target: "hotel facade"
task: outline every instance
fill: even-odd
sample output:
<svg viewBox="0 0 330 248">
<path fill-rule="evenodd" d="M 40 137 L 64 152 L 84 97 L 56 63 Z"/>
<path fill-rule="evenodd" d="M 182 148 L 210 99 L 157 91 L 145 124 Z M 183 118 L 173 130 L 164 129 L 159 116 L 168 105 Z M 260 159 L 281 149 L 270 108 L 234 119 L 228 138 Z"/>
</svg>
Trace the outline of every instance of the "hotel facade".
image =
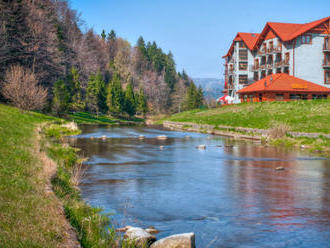
<svg viewBox="0 0 330 248">
<path fill-rule="evenodd" d="M 263 79 L 270 75 L 282 73 L 329 88 L 330 88 L 330 16 L 310 23 L 303 24 L 281 23 L 267 22 L 261 33 L 238 33 L 234 39 L 228 52 L 223 58 L 225 59 L 225 86 L 224 93 L 234 98 L 234 102 L 240 102 L 239 91 L 258 81 Z"/>
</svg>

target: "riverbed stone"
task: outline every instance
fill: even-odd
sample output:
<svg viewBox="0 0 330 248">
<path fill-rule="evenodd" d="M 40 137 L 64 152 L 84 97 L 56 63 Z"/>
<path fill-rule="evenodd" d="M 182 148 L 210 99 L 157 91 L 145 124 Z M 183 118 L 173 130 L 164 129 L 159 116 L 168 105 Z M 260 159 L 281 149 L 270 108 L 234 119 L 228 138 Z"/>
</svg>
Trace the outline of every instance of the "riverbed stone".
<svg viewBox="0 0 330 248">
<path fill-rule="evenodd" d="M 152 248 L 195 248 L 195 234 L 193 233 L 186 233 L 182 234 L 179 234 L 170 236 L 159 240 L 154 243 L 149 247 Z"/>
<path fill-rule="evenodd" d="M 140 248 L 148 246 L 154 242 L 156 241 L 156 237 L 145 230 L 141 228 L 137 227 L 128 227 L 125 233 L 124 238 L 128 239 L 134 242 L 135 243 L 135 247 Z"/>
</svg>

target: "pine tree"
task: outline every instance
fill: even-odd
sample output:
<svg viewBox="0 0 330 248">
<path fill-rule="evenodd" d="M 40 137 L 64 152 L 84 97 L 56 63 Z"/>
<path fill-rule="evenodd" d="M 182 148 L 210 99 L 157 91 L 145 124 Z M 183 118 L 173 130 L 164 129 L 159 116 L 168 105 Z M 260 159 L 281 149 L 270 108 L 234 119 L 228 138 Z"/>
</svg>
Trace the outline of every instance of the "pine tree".
<svg viewBox="0 0 330 248">
<path fill-rule="evenodd" d="M 62 114 L 61 113 L 66 111 L 68 107 L 70 96 L 69 92 L 65 83 L 63 80 L 60 80 L 56 81 L 53 87 L 53 91 L 52 110 L 58 115 Z"/>
<path fill-rule="evenodd" d="M 137 97 L 137 111 L 139 114 L 143 114 L 144 117 L 148 110 L 147 104 L 147 101 L 146 101 L 143 89 L 140 89 L 140 91 Z"/>
<path fill-rule="evenodd" d="M 107 36 L 108 41 L 113 40 L 117 39 L 116 38 L 116 32 L 113 30 L 111 30 L 109 34 L 108 32 L 108 38 Z"/>
<path fill-rule="evenodd" d="M 135 97 L 132 83 L 131 82 L 126 86 L 125 97 L 125 111 L 130 117 L 136 114 L 136 101 Z"/>
<path fill-rule="evenodd" d="M 189 110 L 201 107 L 203 102 L 203 92 L 201 87 L 200 86 L 198 90 L 195 85 L 191 80 L 185 99 L 184 106 L 185 110 Z"/>
<path fill-rule="evenodd" d="M 115 73 L 108 87 L 107 94 L 107 104 L 109 112 L 112 115 L 117 116 L 123 113 L 125 100 L 124 95 L 120 81 L 120 79 L 118 73 Z"/>
<path fill-rule="evenodd" d="M 88 84 L 86 91 L 87 107 L 89 111 L 98 113 L 100 112 L 104 112 L 106 107 L 105 92 L 105 84 L 103 80 L 102 76 L 100 72 L 99 72 L 95 75 L 91 75 L 89 79 Z"/>
<path fill-rule="evenodd" d="M 85 108 L 85 104 L 82 98 L 82 92 L 81 83 L 79 78 L 80 76 L 78 70 L 74 67 L 72 67 L 71 72 L 69 76 L 69 86 L 71 90 L 71 110 L 76 111 L 80 111 L 84 109 Z"/>
<path fill-rule="evenodd" d="M 103 28 L 101 35 L 102 39 L 105 40 L 106 38 L 106 34 L 104 29 Z"/>
</svg>

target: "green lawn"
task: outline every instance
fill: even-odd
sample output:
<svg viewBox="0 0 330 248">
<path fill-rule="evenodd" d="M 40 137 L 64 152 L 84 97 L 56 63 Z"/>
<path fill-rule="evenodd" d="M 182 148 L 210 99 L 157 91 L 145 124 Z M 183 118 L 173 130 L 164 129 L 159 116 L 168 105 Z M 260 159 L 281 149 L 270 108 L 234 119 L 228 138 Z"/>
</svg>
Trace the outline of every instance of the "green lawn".
<svg viewBox="0 0 330 248">
<path fill-rule="evenodd" d="M 244 127 L 266 129 L 274 127 L 281 123 L 288 125 L 291 131 L 308 132 L 316 132 L 328 134 L 330 133 L 330 100 L 315 100 L 311 101 L 274 102 L 250 103 L 245 103 L 220 107 L 215 109 L 203 110 L 193 110 L 177 114 L 165 119 L 167 120 L 181 122 L 192 122 L 202 124 L 219 125 L 223 125 L 235 127 Z"/>
</svg>

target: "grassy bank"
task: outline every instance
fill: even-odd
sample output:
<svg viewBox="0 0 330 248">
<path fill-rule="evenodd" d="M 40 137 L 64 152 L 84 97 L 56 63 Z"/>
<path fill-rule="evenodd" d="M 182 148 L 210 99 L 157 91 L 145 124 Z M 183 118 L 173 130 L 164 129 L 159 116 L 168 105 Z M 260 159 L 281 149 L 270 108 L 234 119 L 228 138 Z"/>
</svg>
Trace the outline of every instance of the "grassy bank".
<svg viewBox="0 0 330 248">
<path fill-rule="evenodd" d="M 110 117 L 107 115 L 96 115 L 85 112 L 79 112 L 75 113 L 72 113 L 65 116 L 66 119 L 73 121 L 79 124 L 93 124 L 108 125 L 129 124 L 143 124 L 144 120 L 140 118 L 136 118 L 134 117 L 128 120 L 128 119 Z"/>
<path fill-rule="evenodd" d="M 242 127 L 264 129 L 275 129 L 280 126 L 285 126 L 288 131 L 326 134 L 330 134 L 330 100 L 316 100 L 312 101 L 273 102 L 253 103 L 245 103 L 234 105 L 223 106 L 215 109 L 203 110 L 198 109 L 177 114 L 162 119 L 157 122 L 159 124 L 166 120 L 178 122 L 190 122 L 200 124 L 206 124 L 218 126 Z M 309 147 L 313 150 L 319 150 L 329 152 L 330 146 L 330 140 L 321 136 L 317 138 L 294 138 L 287 135 L 282 137 L 268 140 L 271 144 L 289 146 L 298 145 L 300 146 L 305 145 Z"/>
<path fill-rule="evenodd" d="M 57 206 L 53 198 L 48 196 L 45 192 L 45 186 L 47 182 L 43 172 L 43 165 L 40 160 L 35 154 L 35 148 L 36 144 L 35 135 L 35 130 L 36 126 L 43 122 L 54 120 L 54 118 L 34 113 L 28 114 L 23 114 L 15 108 L 0 105 L 0 241 L 1 247 L 58 247 L 63 241 L 64 230 L 59 225 L 63 221 L 55 215 Z"/>
<path fill-rule="evenodd" d="M 81 200 L 78 184 L 82 174 L 81 161 L 77 154 L 75 149 L 62 142 L 63 136 L 79 132 L 74 126 L 66 125 L 63 120 L 36 113 L 23 113 L 15 108 L 0 104 L 0 241 L 1 247 L 75 247 L 77 237 L 83 247 L 114 247 L 119 238 L 112 229 L 104 229 L 109 223 L 109 217 L 100 214 L 100 209 L 90 207 Z M 129 242 L 124 242 L 122 247 L 130 247 Z M 76 231 L 76 233 L 68 223 L 67 218 Z"/>
</svg>

